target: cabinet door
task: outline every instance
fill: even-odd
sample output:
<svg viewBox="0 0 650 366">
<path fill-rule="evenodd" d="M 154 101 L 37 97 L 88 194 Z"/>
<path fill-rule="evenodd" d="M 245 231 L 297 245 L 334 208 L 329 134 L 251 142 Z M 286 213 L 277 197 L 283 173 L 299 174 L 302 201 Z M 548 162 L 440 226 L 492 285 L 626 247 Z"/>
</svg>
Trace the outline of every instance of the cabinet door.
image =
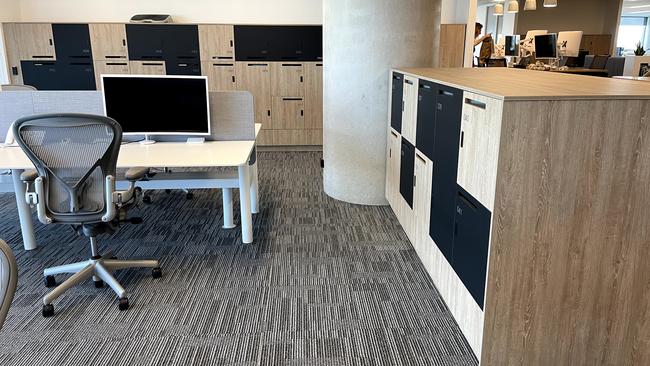
<svg viewBox="0 0 650 366">
<path fill-rule="evenodd" d="M 128 51 L 130 60 L 139 60 L 143 61 L 150 60 L 162 60 L 164 55 L 163 46 L 163 40 L 165 36 L 165 28 L 160 25 L 128 24 L 127 23 L 126 28 Z"/>
<path fill-rule="evenodd" d="M 416 143 L 417 149 L 426 155 L 429 159 L 433 159 L 434 143 L 436 116 L 436 98 L 438 90 L 435 84 L 428 81 L 420 80 L 418 90 L 417 124 Z"/>
<path fill-rule="evenodd" d="M 304 129 L 304 111 L 305 107 L 303 98 L 283 97 L 273 97 L 272 121 L 271 126 L 272 129 Z"/>
<path fill-rule="evenodd" d="M 404 75 L 393 71 L 392 78 L 391 107 L 391 119 L 390 123 L 392 128 L 399 133 L 401 133 L 402 127 L 403 99 L 404 79 Z"/>
<path fill-rule="evenodd" d="M 433 162 L 429 159 L 421 152 L 416 148 L 415 168 L 414 197 L 413 210 L 415 214 L 415 239 L 414 246 L 422 258 L 425 253 L 429 253 L 431 240 L 429 234 L 430 213 L 431 213 L 430 207 L 432 187 L 433 166 Z"/>
<path fill-rule="evenodd" d="M 403 101 L 404 105 L 402 115 L 402 137 L 407 139 L 412 145 L 416 143 L 416 124 L 418 100 L 418 79 L 405 75 L 404 80 Z"/>
<path fill-rule="evenodd" d="M 128 59 L 128 53 L 126 31 L 124 24 L 94 23 L 89 25 L 89 29 L 92 51 L 93 49 L 93 58 L 96 60 L 124 60 Z"/>
<path fill-rule="evenodd" d="M 165 63 L 166 75 L 184 75 L 197 76 L 201 75 L 201 66 L 198 61 L 194 61 L 182 60 L 175 59 L 173 60 L 166 60 Z"/>
<path fill-rule="evenodd" d="M 235 49 L 235 56 L 237 61 L 248 61 L 271 60 L 270 49 L 270 42 L 272 35 L 272 27 L 268 26 L 242 25 L 234 25 L 234 32 L 235 42 L 237 46 Z"/>
<path fill-rule="evenodd" d="M 59 79 L 57 83 L 57 90 L 96 90 L 95 74 L 92 62 L 90 60 L 85 62 L 69 62 L 57 61 L 58 67 L 57 65 Z"/>
<path fill-rule="evenodd" d="M 386 197 L 393 210 L 397 212 L 397 198 L 399 193 L 400 173 L 401 145 L 401 138 L 396 132 L 389 129 L 388 137 L 386 175 Z"/>
<path fill-rule="evenodd" d="M 87 24 L 53 24 L 52 28 L 55 46 L 55 50 L 57 55 L 57 61 L 80 62 L 92 62 L 91 42 L 89 32 L 89 28 Z"/>
<path fill-rule="evenodd" d="M 156 25 L 162 29 L 163 55 L 166 60 L 179 62 L 198 63 L 200 60 L 198 25 L 183 24 L 171 25 Z"/>
<path fill-rule="evenodd" d="M 300 97 L 304 96 L 304 67 L 302 63 L 285 63 L 273 62 L 271 65 L 271 85 L 272 95 L 275 97 Z"/>
<path fill-rule="evenodd" d="M 460 145 L 457 183 L 466 190 L 487 208 L 492 210 L 494 206 L 494 199 L 496 187 L 496 178 L 500 141 L 503 101 L 473 93 L 465 92 L 462 110 L 462 120 Z"/>
<path fill-rule="evenodd" d="M 237 85 L 238 90 L 250 91 L 253 96 L 255 107 L 255 123 L 261 123 L 263 129 L 267 129 L 271 128 L 271 90 L 270 67 L 268 63 L 256 63 L 236 62 L 235 66 Z"/>
<path fill-rule="evenodd" d="M 129 62 L 125 61 L 95 61 L 94 64 L 95 75 L 97 90 L 102 90 L 103 86 L 101 80 L 101 75 L 103 74 L 107 75 L 116 74 L 130 74 Z"/>
<path fill-rule="evenodd" d="M 415 148 L 411 143 L 402 136 L 401 145 L 400 177 L 400 183 L 399 187 L 400 193 L 410 208 L 413 208 L 413 189 L 414 175 L 415 153 Z"/>
<path fill-rule="evenodd" d="M 322 26 L 318 26 L 302 26 L 301 33 L 302 39 L 304 52 L 303 56 L 305 61 L 323 61 L 323 47 Z"/>
<path fill-rule="evenodd" d="M 59 81 L 61 78 L 55 61 L 21 61 L 21 66 L 23 73 L 24 84 L 33 86 L 39 90 L 59 90 Z"/>
<path fill-rule="evenodd" d="M 56 60 L 56 54 L 54 46 L 52 27 L 51 24 L 33 23 L 11 23 L 4 26 L 13 28 L 12 33 L 16 41 L 19 45 L 20 60 Z"/>
<path fill-rule="evenodd" d="M 203 75 L 208 76 L 208 85 L 210 91 L 230 91 L 237 90 L 236 80 L 235 65 L 234 63 L 223 63 L 204 61 L 202 64 Z"/>
<path fill-rule="evenodd" d="M 452 267 L 482 310 L 484 306 L 485 284 L 486 284 L 490 229 L 491 223 L 491 212 L 466 191 L 459 187 L 456 202 L 455 229 Z"/>
<path fill-rule="evenodd" d="M 304 67 L 305 69 L 305 107 L 306 111 L 305 124 L 305 128 L 310 129 L 322 129 L 323 123 L 323 63 L 306 63 Z"/>
<path fill-rule="evenodd" d="M 130 61 L 129 64 L 130 73 L 136 75 L 166 75 L 165 62 L 163 61 Z"/>
<path fill-rule="evenodd" d="M 234 27 L 230 25 L 202 24 L 198 26 L 199 35 L 200 51 L 201 61 L 234 60 Z"/>
<path fill-rule="evenodd" d="M 429 230 L 430 236 L 447 259 L 451 263 L 453 240 L 453 229 L 457 187 L 456 180 L 457 176 L 460 132 L 461 125 L 462 91 L 437 84 L 435 92 L 435 128 L 433 139 L 433 173 L 431 193 L 431 208 Z"/>
</svg>

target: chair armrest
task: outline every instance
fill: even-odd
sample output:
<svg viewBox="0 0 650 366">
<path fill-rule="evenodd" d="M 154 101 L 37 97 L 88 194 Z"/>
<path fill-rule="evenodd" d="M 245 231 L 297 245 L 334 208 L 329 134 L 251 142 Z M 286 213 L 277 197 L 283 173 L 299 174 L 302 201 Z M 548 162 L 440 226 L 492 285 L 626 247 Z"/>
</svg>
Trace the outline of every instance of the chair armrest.
<svg viewBox="0 0 650 366">
<path fill-rule="evenodd" d="M 33 169 L 29 169 L 31 170 L 26 170 L 21 173 L 20 177 L 21 181 L 30 183 L 35 181 L 38 176 L 38 172 Z"/>
<path fill-rule="evenodd" d="M 140 180 L 144 178 L 149 171 L 149 168 L 143 167 L 135 167 L 127 170 L 125 174 L 125 179 L 131 182 L 135 182 Z"/>
</svg>

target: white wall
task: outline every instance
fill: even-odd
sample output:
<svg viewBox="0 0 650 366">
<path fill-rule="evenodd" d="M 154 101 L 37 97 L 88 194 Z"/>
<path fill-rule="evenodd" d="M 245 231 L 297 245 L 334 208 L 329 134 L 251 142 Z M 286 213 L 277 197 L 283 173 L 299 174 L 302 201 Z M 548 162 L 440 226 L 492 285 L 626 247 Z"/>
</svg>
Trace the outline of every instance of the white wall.
<svg viewBox="0 0 650 366">
<path fill-rule="evenodd" d="M 66 22 L 99 22 L 104 21 L 127 22 L 133 14 L 152 13 L 171 14 L 176 22 L 198 22 L 252 24 L 322 24 L 322 0 L 109 0 L 14 0 L 20 2 L 20 21 Z"/>
</svg>

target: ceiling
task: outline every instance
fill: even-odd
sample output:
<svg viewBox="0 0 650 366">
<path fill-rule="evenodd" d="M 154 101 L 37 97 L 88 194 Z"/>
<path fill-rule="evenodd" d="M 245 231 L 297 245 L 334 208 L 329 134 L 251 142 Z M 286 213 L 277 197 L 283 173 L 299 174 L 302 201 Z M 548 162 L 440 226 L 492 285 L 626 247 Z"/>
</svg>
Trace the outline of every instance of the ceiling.
<svg viewBox="0 0 650 366">
<path fill-rule="evenodd" d="M 623 10 L 622 15 L 635 16 L 650 16 L 650 0 L 624 0 L 623 6 Z"/>
</svg>

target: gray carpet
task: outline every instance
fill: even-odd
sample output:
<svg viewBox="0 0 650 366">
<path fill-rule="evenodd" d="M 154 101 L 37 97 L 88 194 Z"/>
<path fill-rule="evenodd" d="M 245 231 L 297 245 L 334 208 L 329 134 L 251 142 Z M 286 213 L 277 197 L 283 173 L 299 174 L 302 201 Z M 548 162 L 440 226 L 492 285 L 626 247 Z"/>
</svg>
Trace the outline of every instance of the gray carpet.
<svg viewBox="0 0 650 366">
<path fill-rule="evenodd" d="M 55 302 L 56 316 L 46 319 L 41 316 L 41 298 L 46 292 L 42 279 L 42 268 L 88 258 L 88 242 L 64 226 L 35 225 L 39 248 L 31 252 L 23 252 L 13 194 L 0 194 L 0 234 L 15 250 L 20 270 L 18 290 L 0 338 L 0 365 L 434 365 L 477 365 L 473 354 L 389 208 L 357 206 L 335 201 L 322 192 L 321 153 L 286 153 L 268 152 L 259 154 L 261 211 L 254 219 L 255 244 L 241 245 L 239 229 L 221 230 L 220 191 L 195 191 L 195 199 L 187 201 L 182 192 L 154 192 L 154 203 L 135 213 L 146 220 L 142 225 L 125 226 L 116 235 L 100 237 L 101 248 L 111 248 L 119 258 L 160 258 L 164 276 L 154 281 L 147 270 L 123 270 L 116 274 L 128 290 L 131 308 L 122 313 L 110 288 L 95 289 L 91 281 L 68 292 Z"/>
</svg>

